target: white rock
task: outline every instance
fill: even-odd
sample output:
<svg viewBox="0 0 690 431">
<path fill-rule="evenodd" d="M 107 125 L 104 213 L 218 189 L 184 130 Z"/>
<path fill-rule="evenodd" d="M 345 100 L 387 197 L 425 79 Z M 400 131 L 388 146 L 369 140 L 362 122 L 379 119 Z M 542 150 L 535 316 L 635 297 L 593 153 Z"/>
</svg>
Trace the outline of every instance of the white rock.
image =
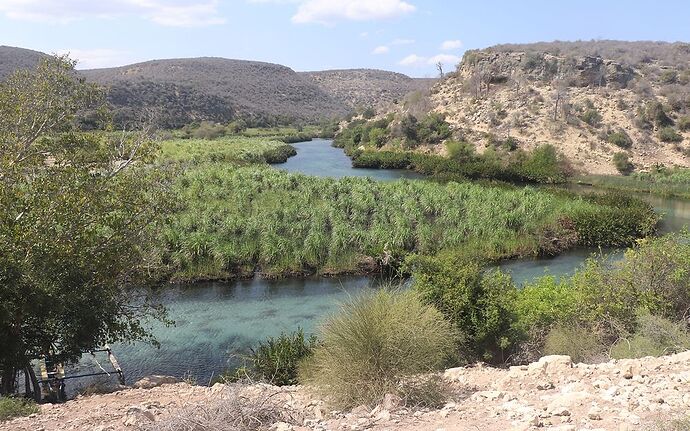
<svg viewBox="0 0 690 431">
<path fill-rule="evenodd" d="M 133 387 L 136 389 L 150 389 L 161 386 L 167 384 L 172 384 L 179 383 L 181 380 L 171 376 L 154 375 L 145 377 L 138 381 L 134 383 Z"/>
</svg>

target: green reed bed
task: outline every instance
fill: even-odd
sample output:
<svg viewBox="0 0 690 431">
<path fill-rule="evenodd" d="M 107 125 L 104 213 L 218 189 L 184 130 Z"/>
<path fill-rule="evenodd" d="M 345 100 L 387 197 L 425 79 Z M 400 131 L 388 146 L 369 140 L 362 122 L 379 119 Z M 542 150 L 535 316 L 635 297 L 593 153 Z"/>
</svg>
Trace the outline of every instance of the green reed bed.
<svg viewBox="0 0 690 431">
<path fill-rule="evenodd" d="M 286 173 L 261 165 L 240 167 L 218 163 L 198 165 L 187 170 L 178 178 L 175 188 L 184 207 L 173 216 L 165 233 L 164 258 L 179 280 L 224 278 L 260 272 L 268 276 L 320 273 L 364 272 L 363 262 L 393 266 L 408 253 L 432 254 L 445 249 L 462 249 L 469 253 L 492 259 L 541 254 L 545 249 L 551 254 L 576 244 L 578 235 L 587 238 L 587 244 L 610 245 L 611 237 L 598 242 L 596 236 L 602 224 L 618 229 L 625 238 L 613 238 L 616 243 L 627 242 L 652 228 L 655 222 L 651 208 L 641 216 L 635 211 L 632 225 L 623 207 L 619 212 L 605 202 L 591 202 L 584 198 L 558 195 L 529 188 L 509 190 L 468 183 L 441 184 L 423 181 L 378 182 L 367 178 L 329 179 Z"/>
</svg>

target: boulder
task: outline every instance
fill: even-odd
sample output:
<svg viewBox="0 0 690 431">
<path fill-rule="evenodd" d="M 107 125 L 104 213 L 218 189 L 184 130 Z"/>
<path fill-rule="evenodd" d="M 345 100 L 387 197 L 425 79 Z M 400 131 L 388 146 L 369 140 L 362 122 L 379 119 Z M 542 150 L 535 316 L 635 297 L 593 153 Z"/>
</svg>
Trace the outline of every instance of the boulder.
<svg viewBox="0 0 690 431">
<path fill-rule="evenodd" d="M 161 386 L 167 384 L 173 384 L 181 382 L 179 379 L 171 376 L 153 375 L 151 376 L 145 377 L 134 383 L 133 388 L 138 389 L 150 389 Z"/>
</svg>

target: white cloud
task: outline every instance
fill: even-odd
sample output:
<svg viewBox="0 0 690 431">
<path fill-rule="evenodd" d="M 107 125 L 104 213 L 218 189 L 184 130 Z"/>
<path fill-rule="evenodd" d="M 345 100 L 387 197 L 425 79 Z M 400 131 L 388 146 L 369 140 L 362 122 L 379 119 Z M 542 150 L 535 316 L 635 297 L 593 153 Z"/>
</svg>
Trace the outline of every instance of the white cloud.
<svg viewBox="0 0 690 431">
<path fill-rule="evenodd" d="M 430 57 L 419 56 L 415 54 L 411 54 L 399 61 L 399 65 L 410 67 L 425 67 L 430 65 L 434 65 L 440 62 L 447 66 L 452 65 L 456 65 L 461 59 L 457 56 L 449 54 L 438 54 L 434 56 Z"/>
<path fill-rule="evenodd" d="M 383 45 L 375 48 L 372 52 L 372 54 L 376 55 L 387 54 L 390 50 L 391 49 L 387 46 Z"/>
<path fill-rule="evenodd" d="M 81 70 L 88 69 L 120 66 L 133 63 L 137 61 L 130 52 L 108 49 L 64 49 L 56 51 L 59 54 L 67 54 L 70 58 L 78 61 L 77 68 Z"/>
<path fill-rule="evenodd" d="M 438 54 L 428 59 L 426 63 L 434 65 L 439 62 L 443 63 L 445 65 L 451 65 L 455 66 L 456 64 L 460 62 L 461 58 L 455 55 L 447 54 Z"/>
<path fill-rule="evenodd" d="M 130 15 L 138 16 L 163 26 L 184 27 L 201 27 L 222 24 L 226 21 L 218 12 L 219 0 L 66 0 L 58 1 L 52 0 L 1 0 L 0 5 L 0 12 L 12 19 L 26 21 L 58 23 L 64 24 L 79 20 L 96 18 L 109 19 Z"/>
<path fill-rule="evenodd" d="M 292 18 L 293 23 L 319 23 L 328 25 L 340 20 L 366 21 L 393 18 L 414 12 L 417 8 L 413 5 L 403 0 L 303 0 L 299 5 L 297 12 Z"/>
<path fill-rule="evenodd" d="M 458 40 L 446 40 L 441 44 L 440 49 L 444 51 L 449 51 L 458 49 L 462 47 L 462 41 Z"/>
<path fill-rule="evenodd" d="M 399 64 L 403 66 L 419 67 L 425 64 L 427 60 L 425 57 L 419 56 L 415 54 L 411 54 L 399 61 Z"/>
</svg>

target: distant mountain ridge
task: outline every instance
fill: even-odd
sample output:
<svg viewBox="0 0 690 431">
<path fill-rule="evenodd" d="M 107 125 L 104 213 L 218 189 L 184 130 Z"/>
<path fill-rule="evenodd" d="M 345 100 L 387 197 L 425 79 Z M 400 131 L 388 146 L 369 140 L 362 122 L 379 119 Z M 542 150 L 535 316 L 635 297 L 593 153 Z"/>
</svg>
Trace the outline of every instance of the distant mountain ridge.
<svg viewBox="0 0 690 431">
<path fill-rule="evenodd" d="M 116 121 L 120 124 L 138 120 L 152 114 L 163 127 L 178 127 L 197 121 L 227 122 L 240 118 L 256 125 L 295 122 L 310 122 L 343 117 L 357 108 L 370 106 L 381 107 L 401 99 L 408 93 L 428 85 L 428 80 L 413 79 L 402 74 L 380 70 L 362 69 L 298 73 L 287 67 L 271 63 L 210 57 L 154 60 L 119 67 L 85 70 L 78 72 L 90 81 L 108 88 L 108 98 L 113 107 Z M 33 68 L 45 53 L 4 46 L 0 48 L 0 81 L 17 69 Z"/>
<path fill-rule="evenodd" d="M 373 69 L 345 69 L 341 70 L 333 70 L 306 72 L 299 73 L 306 77 L 341 102 L 353 108 L 372 107 L 383 108 L 387 105 L 400 101 L 410 92 L 429 88 L 435 80 L 419 78 L 412 78 L 400 73 Z"/>
</svg>

